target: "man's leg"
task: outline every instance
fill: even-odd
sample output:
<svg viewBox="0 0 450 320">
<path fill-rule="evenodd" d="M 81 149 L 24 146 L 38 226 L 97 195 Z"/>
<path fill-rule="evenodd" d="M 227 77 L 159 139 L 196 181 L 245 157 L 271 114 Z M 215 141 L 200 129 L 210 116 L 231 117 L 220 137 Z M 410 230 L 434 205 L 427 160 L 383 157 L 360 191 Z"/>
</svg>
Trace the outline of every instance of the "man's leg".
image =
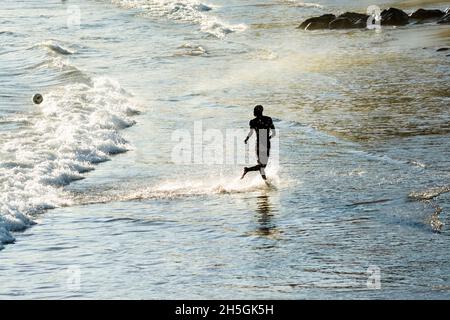
<svg viewBox="0 0 450 320">
<path fill-rule="evenodd" d="M 255 150 L 256 156 L 258 160 L 258 164 L 254 166 L 250 167 L 244 167 L 244 171 L 241 177 L 242 180 L 248 172 L 254 171 L 258 171 L 260 170 L 260 166 L 259 157 L 260 159 L 259 152 L 259 146 L 258 141 L 255 146 Z"/>
<path fill-rule="evenodd" d="M 244 171 L 241 177 L 242 180 L 248 172 L 255 171 L 260 171 L 260 173 L 263 179 L 266 180 L 265 167 L 267 166 L 268 160 L 270 153 L 270 143 L 268 146 L 263 144 L 259 145 L 257 142 L 256 147 L 256 154 L 258 161 L 257 159 L 258 164 L 252 167 L 244 167 Z"/>
<path fill-rule="evenodd" d="M 260 165 L 260 169 L 259 169 L 261 176 L 263 180 L 267 180 L 266 174 L 265 173 L 265 169 L 266 165 Z"/>
<path fill-rule="evenodd" d="M 248 172 L 255 171 L 259 171 L 261 166 L 259 163 L 258 165 L 256 165 L 252 167 L 244 167 L 244 171 L 242 176 L 241 177 L 242 180 Z"/>
<path fill-rule="evenodd" d="M 266 148 L 263 152 L 262 151 L 259 158 L 258 159 L 259 169 L 261 176 L 264 179 L 262 180 L 267 180 L 266 174 L 265 171 L 265 167 L 267 166 L 270 153 L 270 148 Z"/>
<path fill-rule="evenodd" d="M 265 168 L 266 166 L 267 165 L 263 164 L 258 160 L 258 164 L 252 167 L 244 167 L 244 172 L 241 178 L 242 180 L 246 174 L 251 171 L 259 171 L 263 179 L 266 180 Z"/>
</svg>

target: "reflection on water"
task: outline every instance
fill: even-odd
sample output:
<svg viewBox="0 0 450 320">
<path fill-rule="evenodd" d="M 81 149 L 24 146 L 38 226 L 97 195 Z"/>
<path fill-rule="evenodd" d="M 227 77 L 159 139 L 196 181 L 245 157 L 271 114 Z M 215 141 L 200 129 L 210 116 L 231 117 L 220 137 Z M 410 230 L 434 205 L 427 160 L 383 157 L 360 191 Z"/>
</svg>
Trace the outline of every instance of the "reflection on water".
<svg viewBox="0 0 450 320">
<path fill-rule="evenodd" d="M 257 203 L 256 214 L 258 225 L 257 229 L 255 233 L 259 236 L 272 238 L 276 238 L 280 233 L 276 225 L 273 220 L 274 216 L 277 210 L 272 204 L 270 200 L 269 194 L 264 192 L 257 197 Z"/>
</svg>

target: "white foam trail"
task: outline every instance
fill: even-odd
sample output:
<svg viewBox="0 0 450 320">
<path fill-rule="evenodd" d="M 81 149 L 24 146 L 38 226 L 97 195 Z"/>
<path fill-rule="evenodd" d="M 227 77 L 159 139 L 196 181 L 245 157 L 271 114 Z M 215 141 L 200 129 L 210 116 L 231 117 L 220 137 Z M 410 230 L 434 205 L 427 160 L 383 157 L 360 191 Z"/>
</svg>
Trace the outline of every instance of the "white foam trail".
<svg viewBox="0 0 450 320">
<path fill-rule="evenodd" d="M 241 180 L 240 177 L 222 176 L 218 177 L 210 177 L 200 180 L 178 181 L 166 181 L 153 188 L 148 189 L 146 192 L 150 195 L 158 194 L 170 197 L 196 195 L 222 194 L 233 193 L 241 193 L 267 189 L 268 185 L 264 181 L 258 173 L 249 173 L 245 178 Z M 271 188 L 277 188 L 280 184 L 280 180 L 277 173 L 277 169 L 269 166 L 266 171 Z M 145 191 L 143 195 L 145 196 Z"/>
<path fill-rule="evenodd" d="M 20 231 L 33 224 L 33 216 L 47 209 L 70 204 L 65 198 L 61 187 L 75 180 L 83 178 L 82 173 L 93 169 L 93 164 L 108 160 L 109 155 L 126 151 L 127 144 L 118 131 L 134 124 L 131 116 L 135 114 L 137 109 L 130 96 L 115 81 L 105 78 L 95 78 L 88 84 L 73 84 L 57 88 L 44 94 L 44 102 L 38 106 L 35 114 L 28 115 L 29 126 L 22 129 L 2 133 L 0 140 L 5 141 L 0 147 L 0 186 L 0 244 L 15 241 L 10 231 Z"/>
<path fill-rule="evenodd" d="M 320 8 L 320 9 L 324 8 L 324 6 L 316 3 L 310 3 L 297 0 L 282 0 L 283 2 L 295 5 L 295 6 L 309 8 Z"/>
<path fill-rule="evenodd" d="M 419 191 L 411 192 L 409 195 L 410 198 L 418 200 L 430 200 L 435 198 L 441 195 L 442 194 L 450 192 L 450 186 L 442 186 L 440 187 L 436 187 L 428 189 L 423 191 Z"/>
<path fill-rule="evenodd" d="M 180 179 L 177 180 L 173 179 L 162 181 L 153 186 L 145 187 L 141 185 L 121 185 L 119 189 L 109 190 L 102 193 L 96 193 L 95 190 L 89 190 L 88 192 L 74 195 L 72 197 L 77 205 L 84 205 L 98 203 L 105 203 L 117 201 L 126 201 L 156 199 L 175 199 L 185 197 L 227 194 L 244 193 L 258 191 L 276 190 L 289 184 L 287 181 L 283 181 L 283 186 L 278 175 L 278 168 L 269 164 L 266 170 L 268 179 L 266 184 L 258 172 L 248 173 L 244 179 L 240 179 L 241 172 L 231 175 L 211 175 L 207 177 L 199 179 L 198 178 Z"/>
<path fill-rule="evenodd" d="M 207 50 L 203 47 L 202 46 L 189 43 L 187 43 L 177 48 L 181 50 L 175 55 L 182 56 L 207 56 L 208 54 Z"/>
<path fill-rule="evenodd" d="M 212 35 L 218 38 L 224 38 L 228 33 L 244 31 L 247 27 L 245 24 L 230 24 L 226 23 L 217 17 L 211 14 L 213 7 L 202 3 L 197 0 L 112 0 L 113 3 L 122 7 L 131 8 L 142 9 L 145 15 L 166 18 L 170 20 L 186 23 L 198 24 L 201 31 Z"/>
</svg>

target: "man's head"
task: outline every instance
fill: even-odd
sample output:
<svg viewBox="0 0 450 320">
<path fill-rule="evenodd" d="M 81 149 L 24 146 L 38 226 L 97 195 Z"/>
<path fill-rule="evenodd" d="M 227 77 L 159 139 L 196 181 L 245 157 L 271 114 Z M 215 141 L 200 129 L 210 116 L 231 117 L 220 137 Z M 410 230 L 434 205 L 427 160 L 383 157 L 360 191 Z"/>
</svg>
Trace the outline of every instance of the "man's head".
<svg viewBox="0 0 450 320">
<path fill-rule="evenodd" d="M 257 117 L 261 117 L 263 114 L 263 106 L 261 105 L 256 105 L 254 108 L 254 116 Z"/>
</svg>

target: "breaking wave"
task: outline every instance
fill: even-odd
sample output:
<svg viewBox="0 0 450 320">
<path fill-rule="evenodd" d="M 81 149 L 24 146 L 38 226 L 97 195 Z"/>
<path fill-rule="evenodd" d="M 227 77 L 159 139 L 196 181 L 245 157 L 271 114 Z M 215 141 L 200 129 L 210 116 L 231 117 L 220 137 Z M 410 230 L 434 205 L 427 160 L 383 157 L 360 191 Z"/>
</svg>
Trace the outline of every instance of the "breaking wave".
<svg viewBox="0 0 450 320">
<path fill-rule="evenodd" d="M 141 9 L 144 15 L 154 17 L 165 18 L 174 21 L 199 25 L 202 32 L 213 35 L 218 38 L 223 38 L 228 34 L 234 32 L 243 31 L 248 27 L 244 24 L 229 24 L 223 21 L 216 16 L 212 15 L 210 11 L 214 11 L 213 7 L 202 3 L 196 0 L 112 0 L 113 3 L 122 7 L 127 8 Z"/>
<path fill-rule="evenodd" d="M 75 180 L 83 179 L 83 173 L 93 170 L 93 164 L 109 160 L 110 155 L 124 152 L 128 149 L 127 141 L 119 134 L 120 130 L 133 125 L 132 116 L 138 112 L 131 95 L 124 91 L 117 82 L 108 78 L 98 77 L 92 79 L 87 83 L 77 83 L 55 88 L 44 94 L 44 102 L 36 107 L 36 111 L 27 115 L 16 115 L 27 119 L 27 125 L 17 130 L 2 132 L 0 136 L 1 145 L 0 150 L 2 161 L 0 165 L 0 245 L 15 241 L 10 232 L 23 230 L 33 224 L 34 216 L 44 210 L 70 204 L 61 187 Z"/>
</svg>

